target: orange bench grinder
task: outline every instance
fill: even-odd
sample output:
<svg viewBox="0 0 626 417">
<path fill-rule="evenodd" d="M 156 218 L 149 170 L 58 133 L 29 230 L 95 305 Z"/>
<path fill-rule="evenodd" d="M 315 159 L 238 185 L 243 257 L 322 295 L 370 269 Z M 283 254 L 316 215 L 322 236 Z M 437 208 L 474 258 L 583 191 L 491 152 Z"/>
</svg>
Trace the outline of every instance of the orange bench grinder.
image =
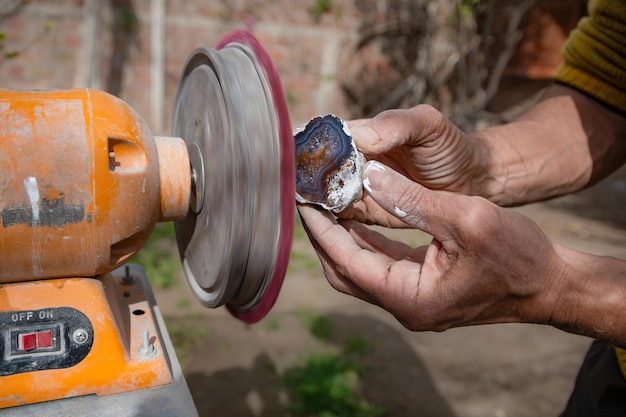
<svg viewBox="0 0 626 417">
<path fill-rule="evenodd" d="M 89 89 L 58 91 L 26 91 L 0 90 L 0 415 L 184 416 L 197 414 L 161 316 L 141 266 L 124 264 L 142 247 L 157 221 L 175 221 L 179 252 L 190 287 L 202 304 L 212 308 L 225 305 L 235 317 L 252 324 L 266 315 L 276 299 L 286 271 L 293 234 L 294 208 L 294 158 L 293 141 L 283 91 L 277 74 L 266 52 L 248 31 L 236 31 L 225 37 L 215 49 L 199 48 L 191 54 L 185 65 L 175 103 L 172 137 L 153 137 L 146 123 L 126 103 L 106 93 Z"/>
</svg>

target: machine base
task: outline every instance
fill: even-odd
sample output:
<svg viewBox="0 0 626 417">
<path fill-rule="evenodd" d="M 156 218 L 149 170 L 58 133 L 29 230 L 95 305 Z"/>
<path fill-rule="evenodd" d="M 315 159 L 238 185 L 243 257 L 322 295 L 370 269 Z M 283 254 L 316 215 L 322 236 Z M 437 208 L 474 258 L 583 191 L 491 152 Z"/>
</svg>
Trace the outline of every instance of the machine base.
<svg viewBox="0 0 626 417">
<path fill-rule="evenodd" d="M 33 370 L 11 375 L 0 376 L 0 386 L 9 387 L 8 392 L 3 392 L 0 407 L 8 407 L 0 410 L 0 416 L 63 416 L 86 415 L 111 416 L 194 416 L 198 415 L 159 309 L 155 302 L 143 268 L 137 265 L 127 265 L 116 270 L 102 279 L 112 311 L 122 311 L 114 314 L 122 341 L 128 336 L 126 354 L 129 366 L 128 371 L 137 376 L 138 386 L 113 393 L 101 392 L 94 394 L 83 395 L 80 386 L 70 387 L 61 385 L 58 399 L 50 398 L 46 401 L 10 406 L 21 394 L 28 394 L 31 388 L 27 384 L 38 386 L 38 380 L 43 386 L 45 373 L 61 372 L 67 375 L 93 364 L 93 373 L 99 373 L 98 363 L 90 356 L 96 354 L 109 356 L 106 350 L 98 350 L 96 343 L 103 338 L 97 323 L 101 317 L 93 314 L 84 306 L 76 306 L 83 311 L 94 325 L 94 346 L 81 362 L 66 369 Z M 157 349 L 154 353 L 142 351 L 147 363 L 151 360 L 165 364 L 166 372 L 157 364 L 151 379 L 145 369 L 135 368 L 133 362 L 141 347 L 141 342 L 133 342 L 137 333 L 132 317 L 139 305 L 143 310 L 142 316 L 149 318 L 152 337 L 150 341 Z M 129 323 L 124 324 L 124 311 L 130 312 Z M 105 358 L 104 362 L 116 366 L 115 358 Z M 20 308 L 26 316 L 29 311 L 46 311 L 35 309 Z M 120 381 L 127 378 L 126 374 L 120 372 Z M 93 303 L 96 298 L 83 294 Z M 5 328 L 5 342 L 9 333 Z M 114 381 L 110 386 L 116 386 L 118 381 Z M 5 285 L 0 291 L 8 291 Z M 46 304 L 40 299 L 40 305 Z M 145 321 L 140 327 L 146 327 Z"/>
</svg>

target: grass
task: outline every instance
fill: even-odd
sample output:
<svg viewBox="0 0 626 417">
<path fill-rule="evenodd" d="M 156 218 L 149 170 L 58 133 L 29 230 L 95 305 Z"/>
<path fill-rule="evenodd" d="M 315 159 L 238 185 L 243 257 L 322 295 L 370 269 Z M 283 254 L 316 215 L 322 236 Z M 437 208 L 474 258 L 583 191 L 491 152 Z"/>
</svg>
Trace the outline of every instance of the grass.
<svg viewBox="0 0 626 417">
<path fill-rule="evenodd" d="M 330 320 L 325 316 L 321 315 L 317 315 L 307 310 L 302 309 L 295 311 L 295 314 L 300 320 L 303 326 L 308 329 L 312 336 L 318 340 L 325 343 L 330 342 L 334 335 L 334 329 Z"/>
<path fill-rule="evenodd" d="M 269 317 L 264 320 L 264 325 L 266 330 L 271 331 L 276 331 L 280 330 L 281 324 L 280 326 L 280 321 L 278 318 L 274 317 Z"/>
<path fill-rule="evenodd" d="M 289 274 L 294 274 L 298 272 L 306 271 L 310 275 L 316 275 L 321 274 L 321 267 L 318 259 L 315 255 L 311 255 L 308 253 L 301 252 L 296 250 L 292 250 L 288 267 L 287 272 Z"/>
<path fill-rule="evenodd" d="M 334 328 L 331 322 L 327 317 L 323 316 L 316 316 L 312 321 L 309 327 L 310 332 L 315 338 L 323 342 L 330 342 L 334 335 Z"/>
<path fill-rule="evenodd" d="M 322 276 L 323 274 L 318 257 L 312 251 L 303 251 L 297 248 L 302 247 L 297 243 L 304 242 L 308 242 L 308 238 L 301 221 L 300 217 L 296 214 L 296 218 L 294 230 L 294 244 L 291 251 L 287 274 L 293 274 L 305 272 L 312 277 Z"/>
<path fill-rule="evenodd" d="M 141 264 L 144 268 L 149 281 L 155 288 L 169 288 L 174 284 L 176 276 L 179 276 L 182 272 L 182 268 L 179 255 L 177 251 L 175 234 L 173 222 L 157 223 L 146 244 L 134 257 L 132 261 Z"/>
<path fill-rule="evenodd" d="M 362 395 L 362 386 L 366 371 L 362 358 L 371 350 L 365 338 L 355 337 L 346 340 L 342 349 L 338 352 L 316 352 L 304 358 L 302 363 L 288 369 L 281 375 L 281 381 L 288 398 L 288 404 L 285 408 L 283 416 L 294 417 L 337 417 L 342 416 L 365 417 L 375 417 L 384 415 L 387 410 L 369 403 Z M 334 335 L 334 329 L 330 320 L 326 316 L 298 314 L 308 327 L 314 338 L 326 342 L 330 342 Z"/>
<path fill-rule="evenodd" d="M 183 369 L 185 369 L 190 351 L 204 343 L 209 332 L 206 326 L 201 325 L 202 321 L 201 317 L 190 314 L 183 317 L 171 317 L 165 316 L 166 327 L 178 359 Z"/>
<path fill-rule="evenodd" d="M 301 240 L 308 239 L 301 220 L 299 215 L 296 215 L 295 218 L 294 236 L 294 240 L 298 241 Z"/>
<path fill-rule="evenodd" d="M 190 308 L 189 307 L 191 306 L 191 302 L 188 297 L 182 296 L 177 300 L 176 307 L 180 309 Z"/>
<path fill-rule="evenodd" d="M 317 353 L 310 356 L 303 365 L 289 369 L 282 375 L 282 381 L 287 388 L 290 401 L 285 414 L 291 417 L 341 417 L 345 416 L 362 417 L 373 417 L 383 415 L 384 410 L 370 404 L 360 395 L 361 385 L 361 378 L 359 374 L 359 364 L 344 355 L 331 353 Z"/>
</svg>

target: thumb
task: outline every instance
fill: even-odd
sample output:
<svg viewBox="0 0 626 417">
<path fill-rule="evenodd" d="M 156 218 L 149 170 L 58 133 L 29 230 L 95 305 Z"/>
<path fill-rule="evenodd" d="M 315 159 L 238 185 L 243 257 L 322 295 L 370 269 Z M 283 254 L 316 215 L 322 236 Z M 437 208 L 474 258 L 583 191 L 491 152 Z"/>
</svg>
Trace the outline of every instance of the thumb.
<svg viewBox="0 0 626 417">
<path fill-rule="evenodd" d="M 394 109 L 385 111 L 373 118 L 354 121 L 349 124 L 353 138 L 359 150 L 367 155 L 375 155 L 384 153 L 394 148 L 404 144 L 411 138 L 410 129 L 413 128 L 411 121 L 411 115 L 409 110 Z"/>
<path fill-rule="evenodd" d="M 426 105 L 418 105 L 409 109 L 393 109 L 382 112 L 373 118 L 356 120 L 349 123 L 352 135 L 356 144 L 360 151 L 367 155 L 378 155 L 403 145 L 418 145 L 424 140 L 445 130 L 448 125 L 447 119 L 439 112 L 430 106 Z"/>
<path fill-rule="evenodd" d="M 425 232 L 439 240 L 452 237 L 452 228 L 458 213 L 462 213 L 461 204 L 458 200 L 459 196 L 443 191 L 434 191 L 410 180 L 401 174 L 377 161 L 368 161 L 364 167 L 363 186 L 378 205 L 407 224 Z"/>
</svg>

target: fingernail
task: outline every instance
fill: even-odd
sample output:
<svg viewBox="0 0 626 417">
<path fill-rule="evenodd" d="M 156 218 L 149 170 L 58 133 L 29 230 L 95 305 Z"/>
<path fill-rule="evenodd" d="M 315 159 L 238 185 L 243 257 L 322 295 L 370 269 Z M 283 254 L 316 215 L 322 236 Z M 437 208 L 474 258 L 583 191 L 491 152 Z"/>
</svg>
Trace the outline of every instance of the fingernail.
<svg viewBox="0 0 626 417">
<path fill-rule="evenodd" d="M 364 178 L 363 181 L 363 187 L 370 193 L 372 193 L 371 182 L 370 184 L 369 178 Z"/>
<path fill-rule="evenodd" d="M 370 171 L 384 172 L 385 170 L 385 166 L 380 163 L 376 161 L 369 161 L 365 164 L 364 169 L 364 174 L 366 174 Z"/>
<path fill-rule="evenodd" d="M 399 218 L 403 218 L 407 216 L 407 213 L 398 207 L 396 206 L 394 206 L 394 211 L 395 215 Z"/>
<path fill-rule="evenodd" d="M 385 166 L 380 163 L 376 161 L 368 161 L 364 166 L 363 173 L 364 177 L 362 182 L 365 189 L 370 193 L 372 193 L 372 186 L 367 174 L 372 171 L 381 172 L 385 172 Z"/>
</svg>

